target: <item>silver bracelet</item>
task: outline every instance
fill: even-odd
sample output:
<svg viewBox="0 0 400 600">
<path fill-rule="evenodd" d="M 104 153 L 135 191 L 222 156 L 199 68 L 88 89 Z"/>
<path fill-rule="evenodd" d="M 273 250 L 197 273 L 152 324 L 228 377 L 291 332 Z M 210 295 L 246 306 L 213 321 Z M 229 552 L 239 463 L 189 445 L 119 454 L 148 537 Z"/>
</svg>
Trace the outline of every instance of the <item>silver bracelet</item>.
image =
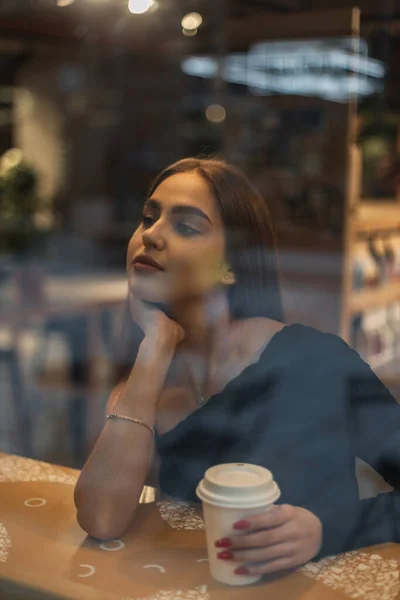
<svg viewBox="0 0 400 600">
<path fill-rule="evenodd" d="M 151 426 L 143 421 L 139 419 L 123 415 L 120 415 L 116 413 L 111 413 L 106 415 L 107 420 L 108 419 L 119 419 L 129 421 L 140 425 L 148 429 L 152 434 L 154 438 L 155 435 L 155 429 Z"/>
</svg>

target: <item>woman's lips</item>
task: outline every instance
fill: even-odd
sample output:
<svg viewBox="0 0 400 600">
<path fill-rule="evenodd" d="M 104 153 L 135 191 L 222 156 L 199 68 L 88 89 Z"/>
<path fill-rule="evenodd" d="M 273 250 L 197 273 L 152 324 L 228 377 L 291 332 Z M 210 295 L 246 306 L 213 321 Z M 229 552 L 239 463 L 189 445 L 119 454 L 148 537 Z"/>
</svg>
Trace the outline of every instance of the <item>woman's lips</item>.
<svg viewBox="0 0 400 600">
<path fill-rule="evenodd" d="M 146 254 L 140 254 L 135 257 L 133 261 L 133 268 L 136 273 L 147 274 L 152 274 L 156 272 L 160 272 L 164 270 L 162 266 L 152 257 Z"/>
<path fill-rule="evenodd" d="M 145 274 L 160 273 L 161 271 L 160 269 L 154 266 L 147 263 L 137 262 L 135 262 L 133 266 L 135 272 Z"/>
</svg>

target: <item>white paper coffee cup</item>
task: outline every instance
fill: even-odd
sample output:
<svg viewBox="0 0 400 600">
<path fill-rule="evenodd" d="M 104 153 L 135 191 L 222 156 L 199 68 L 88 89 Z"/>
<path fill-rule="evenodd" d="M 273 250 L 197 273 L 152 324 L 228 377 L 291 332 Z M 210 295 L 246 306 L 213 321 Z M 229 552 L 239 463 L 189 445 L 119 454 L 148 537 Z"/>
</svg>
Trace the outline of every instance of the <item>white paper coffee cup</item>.
<svg viewBox="0 0 400 600">
<path fill-rule="evenodd" d="M 234 523 L 254 515 L 261 514 L 269 509 L 280 496 L 280 491 L 270 471 L 262 467 L 255 465 L 240 463 L 218 465 L 207 470 L 202 481 L 198 485 L 196 492 L 203 504 L 203 509 L 206 532 L 209 562 L 211 574 L 217 581 L 232 585 L 245 585 L 258 581 L 262 576 L 244 576 L 235 574 L 234 570 L 245 563 L 235 561 L 218 559 L 217 554 L 223 550 L 215 547 L 215 541 L 224 538 L 230 538 L 241 534 L 233 528 Z"/>
</svg>

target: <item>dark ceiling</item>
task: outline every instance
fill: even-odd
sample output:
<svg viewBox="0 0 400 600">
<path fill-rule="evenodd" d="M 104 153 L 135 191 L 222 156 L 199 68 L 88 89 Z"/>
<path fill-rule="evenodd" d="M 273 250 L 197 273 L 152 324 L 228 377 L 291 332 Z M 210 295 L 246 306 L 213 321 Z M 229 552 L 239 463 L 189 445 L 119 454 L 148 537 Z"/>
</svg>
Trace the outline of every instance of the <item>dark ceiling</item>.
<svg viewBox="0 0 400 600">
<path fill-rule="evenodd" d="M 362 24 L 379 31 L 400 33 L 400 0 L 288 0 L 158 0 L 158 9 L 140 16 L 130 14 L 128 10 L 128 0 L 74 0 L 69 6 L 61 7 L 56 5 L 64 0 L 0 0 L 0 55 L 6 67 L 0 69 L 0 78 L 4 80 L 2 73 L 13 72 L 15 65 L 28 56 L 33 43 L 80 45 L 78 44 L 96 44 L 98 48 L 120 48 L 141 52 L 145 48 L 148 55 L 166 51 L 184 53 L 189 49 L 195 51 L 213 52 L 227 48 L 231 50 L 242 50 L 256 29 L 262 38 L 269 26 L 268 35 L 273 35 L 272 18 L 292 16 L 292 29 L 297 32 L 302 14 L 315 13 L 315 18 L 304 16 L 301 22 L 307 27 L 312 22 L 317 35 L 323 35 L 324 27 L 330 26 L 330 17 L 315 12 L 351 9 L 356 3 L 361 9 Z M 204 20 L 195 38 L 185 38 L 182 34 L 180 22 L 185 13 L 193 11 L 201 13 Z M 18 42 L 21 49 L 8 49 L 9 42 Z"/>
<path fill-rule="evenodd" d="M 57 0 L 0 0 L 0 35 L 22 35 L 26 37 L 79 37 L 79 32 L 88 31 L 94 35 L 126 38 L 127 32 L 133 36 L 140 36 L 153 29 L 162 29 L 167 34 L 180 33 L 180 20 L 187 12 L 198 11 L 204 16 L 204 24 L 199 32 L 199 36 L 206 35 L 214 23 L 225 23 L 259 15 L 274 14 L 288 15 L 306 11 L 333 10 L 356 5 L 360 7 L 363 19 L 387 22 L 391 19 L 400 18 L 400 0 L 318 0 L 158 0 L 159 9 L 146 15 L 134 16 L 129 13 L 127 8 L 128 0 L 76 0 L 69 6 L 62 7 L 57 6 Z"/>
</svg>

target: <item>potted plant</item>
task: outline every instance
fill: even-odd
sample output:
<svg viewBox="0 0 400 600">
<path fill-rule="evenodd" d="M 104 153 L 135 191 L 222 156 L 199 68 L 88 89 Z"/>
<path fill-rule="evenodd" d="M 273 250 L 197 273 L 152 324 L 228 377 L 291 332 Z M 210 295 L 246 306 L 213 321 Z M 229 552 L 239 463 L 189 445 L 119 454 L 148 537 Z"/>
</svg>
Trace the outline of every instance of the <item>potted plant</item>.
<svg viewBox="0 0 400 600">
<path fill-rule="evenodd" d="M 37 217 L 44 208 L 44 202 L 38 194 L 38 175 L 35 169 L 25 158 L 21 149 L 14 148 L 6 152 L 0 160 L 0 252 L 13 255 L 20 258 L 28 256 L 41 230 L 38 226 Z"/>
</svg>

